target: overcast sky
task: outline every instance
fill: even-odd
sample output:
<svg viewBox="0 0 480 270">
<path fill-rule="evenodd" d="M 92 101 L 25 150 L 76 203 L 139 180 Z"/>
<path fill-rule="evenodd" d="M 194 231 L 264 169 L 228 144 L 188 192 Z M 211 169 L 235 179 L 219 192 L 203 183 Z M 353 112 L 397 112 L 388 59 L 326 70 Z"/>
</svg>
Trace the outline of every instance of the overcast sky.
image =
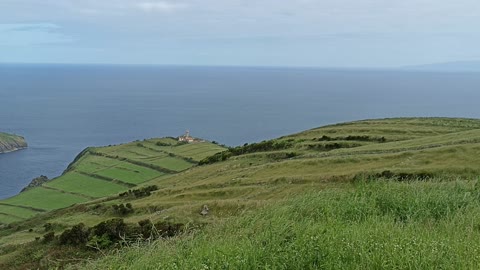
<svg viewBox="0 0 480 270">
<path fill-rule="evenodd" d="M 59 63 L 107 63 L 140 64 L 296 66 L 347 67 L 387 67 L 462 60 L 480 60 L 480 0 L 232 0 L 18 0 L 0 0 L 0 62 Z"/>
</svg>

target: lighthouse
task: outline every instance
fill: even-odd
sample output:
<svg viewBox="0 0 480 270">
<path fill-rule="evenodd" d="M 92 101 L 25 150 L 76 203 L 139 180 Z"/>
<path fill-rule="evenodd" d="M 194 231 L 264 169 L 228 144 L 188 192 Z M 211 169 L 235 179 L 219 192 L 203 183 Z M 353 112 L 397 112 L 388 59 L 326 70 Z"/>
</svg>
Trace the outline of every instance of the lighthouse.
<svg viewBox="0 0 480 270">
<path fill-rule="evenodd" d="M 178 137 L 178 141 L 181 142 L 186 142 L 191 143 L 195 141 L 195 140 L 192 136 L 191 138 L 190 131 L 188 130 L 186 130 L 185 134 L 182 136 Z"/>
</svg>

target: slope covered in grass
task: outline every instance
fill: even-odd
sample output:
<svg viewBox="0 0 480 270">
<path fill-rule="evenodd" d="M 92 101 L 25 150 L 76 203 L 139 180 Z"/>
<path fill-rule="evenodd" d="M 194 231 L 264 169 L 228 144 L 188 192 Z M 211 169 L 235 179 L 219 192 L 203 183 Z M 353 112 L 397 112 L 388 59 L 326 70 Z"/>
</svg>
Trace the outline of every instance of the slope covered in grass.
<svg viewBox="0 0 480 270">
<path fill-rule="evenodd" d="M 193 231 L 169 240 L 161 240 L 149 245 L 134 245 L 97 261 L 85 264 L 81 269 L 478 269 L 480 265 L 480 228 L 480 191 L 478 182 L 461 181 L 449 182 L 436 181 L 422 182 L 400 182 L 382 180 L 367 182 L 360 182 L 292 198 L 279 204 L 271 205 L 237 218 L 233 218 L 202 231 Z"/>
<path fill-rule="evenodd" d="M 63 175 L 36 188 L 30 189 L 16 196 L 0 201 L 0 224 L 6 224 L 23 220 L 46 211 L 64 208 L 75 204 L 90 201 L 94 199 L 116 195 L 153 179 L 175 174 L 196 165 L 195 159 L 198 155 L 198 148 L 215 153 L 224 149 L 223 147 L 207 142 L 192 144 L 179 143 L 170 137 L 163 139 L 154 139 L 114 146 L 93 148 L 89 148 L 82 152 L 68 168 Z M 154 147 L 163 147 L 158 150 Z"/>
<path fill-rule="evenodd" d="M 0 265 L 10 265 L 22 255 L 20 245 L 45 234 L 44 224 L 54 224 L 51 231 L 58 235 L 82 222 L 88 229 L 104 221 L 120 218 L 129 226 L 134 227 L 148 219 L 151 223 L 170 222 L 185 224 L 186 228 L 204 228 L 166 242 L 162 240 L 154 245 L 121 253 L 123 258 L 111 257 L 98 265 L 152 266 L 157 264 L 168 268 L 176 262 L 179 266 L 201 268 L 200 261 L 216 269 L 222 263 L 229 263 L 227 269 L 247 269 L 256 262 L 265 261 L 272 268 L 282 268 L 282 263 L 290 267 L 290 260 L 295 260 L 293 251 L 305 252 L 300 246 L 309 244 L 323 252 L 298 258 L 297 265 L 313 268 L 320 264 L 328 268 L 343 267 L 352 269 L 354 261 L 364 268 L 382 268 L 377 264 L 392 259 L 389 264 L 407 268 L 402 260 L 406 258 L 390 253 L 379 259 L 380 251 L 354 256 L 351 250 L 355 249 L 365 252 L 385 242 L 387 252 L 391 252 L 395 244 L 404 249 L 411 244 L 412 236 L 424 234 L 425 245 L 429 248 L 437 242 L 456 243 L 458 249 L 428 253 L 425 247 L 416 247 L 405 254 L 423 254 L 425 261 L 416 260 L 421 265 L 431 266 L 434 258 L 439 257 L 439 265 L 447 266 L 441 254 L 451 254 L 455 265 L 467 267 L 469 262 L 460 262 L 460 254 L 471 255 L 465 248 L 469 243 L 454 242 L 476 236 L 477 211 L 475 182 L 480 174 L 480 120 L 441 118 L 400 118 L 394 119 L 369 120 L 326 126 L 271 140 L 228 149 L 212 144 L 178 145 L 170 139 L 151 140 L 110 147 L 88 149 L 69 167 L 66 173 L 97 179 L 104 184 L 114 184 L 137 190 L 154 184 L 158 189 L 148 194 L 139 196 L 129 193 L 123 196 L 98 197 L 94 194 L 82 194 L 85 202 L 72 207 L 40 213 L 32 217 L 27 212 L 19 222 L 8 208 L 12 224 L 0 230 Z M 68 258 L 96 256 L 102 254 L 84 247 L 79 250 L 89 250 L 88 255 L 71 255 L 58 251 L 66 247 L 53 243 L 46 246 L 38 241 L 24 252 L 36 252 L 41 259 L 30 261 L 35 268 L 42 261 L 52 267 L 60 266 Z M 265 252 L 258 243 L 281 232 L 282 225 L 298 239 L 278 247 L 280 239 L 264 244 Z M 299 236 L 300 232 L 311 230 L 314 236 L 325 229 L 329 238 L 319 238 L 315 245 Z M 135 251 L 146 255 L 153 251 L 159 259 L 173 257 L 162 262 L 143 256 L 134 260 Z M 352 249 L 342 251 L 343 246 L 332 244 L 345 239 L 351 239 Z M 456 224 L 460 226 L 459 235 L 445 234 Z M 297 208 L 305 210 L 296 215 L 278 211 Z M 120 214 L 117 207 L 129 204 L 133 210 Z M 181 164 L 186 163 L 203 164 L 182 170 Z M 210 210 L 207 216 L 199 215 L 205 204 Z M 313 216 L 319 215 L 316 209 L 323 209 L 324 220 Z M 245 267 L 237 263 L 233 257 L 246 261 Z M 61 186 L 47 186 L 52 191 L 61 190 Z M 285 215 L 285 224 L 281 222 L 275 215 Z M 192 260 L 179 258 L 190 252 Z M 472 217 L 470 228 L 463 218 Z M 154 162 L 163 159 L 169 161 L 168 165 Z M 270 235 L 260 236 L 269 231 L 268 224 L 273 226 Z M 342 218 L 343 212 L 347 213 L 352 219 Z M 80 194 L 81 190 L 71 191 L 70 195 Z M 244 254 L 231 243 L 238 243 Z M 322 242 L 328 243 L 326 247 L 317 247 Z M 216 252 L 203 251 L 204 246 Z M 338 260 L 345 265 L 332 265 Z M 379 238 L 374 237 L 374 232 L 379 232 Z M 401 238 L 391 237 L 392 232 Z M 224 258 L 221 252 L 225 248 Z"/>
</svg>

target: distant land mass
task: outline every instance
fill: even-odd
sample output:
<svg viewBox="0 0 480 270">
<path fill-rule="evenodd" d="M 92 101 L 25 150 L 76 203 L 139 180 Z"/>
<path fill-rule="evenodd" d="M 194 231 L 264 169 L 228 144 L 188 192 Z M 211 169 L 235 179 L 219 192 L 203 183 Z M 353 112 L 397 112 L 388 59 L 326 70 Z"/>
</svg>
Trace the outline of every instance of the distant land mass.
<svg viewBox="0 0 480 270">
<path fill-rule="evenodd" d="M 450 72 L 480 72 L 480 61 L 456 61 L 452 62 L 448 62 L 428 64 L 423 65 L 407 66 L 403 67 L 403 69 L 419 71 L 427 71 Z"/>
<path fill-rule="evenodd" d="M 23 137 L 0 132 L 0 154 L 19 150 L 26 148 L 28 146 L 27 143 Z"/>
</svg>

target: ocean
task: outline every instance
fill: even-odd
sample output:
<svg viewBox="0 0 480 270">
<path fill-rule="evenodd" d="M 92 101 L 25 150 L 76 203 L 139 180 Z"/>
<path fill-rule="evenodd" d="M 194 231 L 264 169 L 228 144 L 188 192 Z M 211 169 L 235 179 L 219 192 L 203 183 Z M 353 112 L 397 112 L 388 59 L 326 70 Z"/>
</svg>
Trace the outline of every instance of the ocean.
<svg viewBox="0 0 480 270">
<path fill-rule="evenodd" d="M 362 119 L 415 116 L 439 116 L 480 118 L 479 102 L 480 98 L 480 73 L 444 73 L 383 70 L 336 70 L 303 68 L 207 67 L 74 65 L 0 65 L 0 131 L 22 135 L 28 140 L 29 149 L 0 155 L 0 199 L 15 195 L 35 177 L 45 175 L 51 178 L 59 176 L 80 151 L 87 147 L 115 144 L 148 138 L 181 135 L 188 129 L 195 136 L 232 146 L 259 141 L 329 124 Z"/>
</svg>

